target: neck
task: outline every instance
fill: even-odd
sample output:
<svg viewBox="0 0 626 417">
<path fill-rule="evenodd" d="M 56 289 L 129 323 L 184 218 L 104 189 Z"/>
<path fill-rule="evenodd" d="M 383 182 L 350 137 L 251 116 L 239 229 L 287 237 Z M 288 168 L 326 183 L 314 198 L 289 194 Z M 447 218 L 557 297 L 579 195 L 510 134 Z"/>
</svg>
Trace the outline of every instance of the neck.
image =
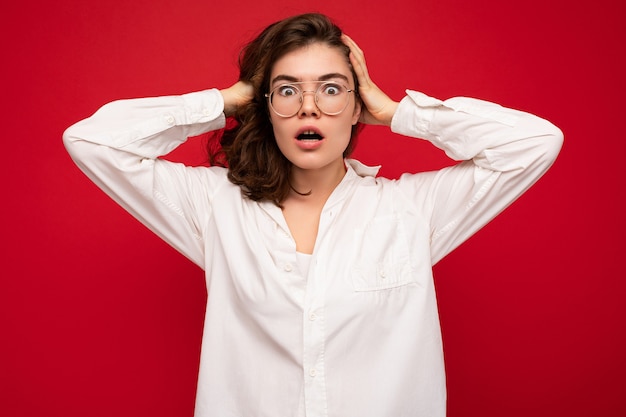
<svg viewBox="0 0 626 417">
<path fill-rule="evenodd" d="M 346 169 L 342 158 L 338 163 L 331 164 L 323 168 L 312 170 L 303 169 L 293 166 L 292 169 L 290 179 L 293 190 L 290 195 L 293 198 L 299 198 L 311 200 L 326 200 L 341 181 L 345 175 Z"/>
</svg>

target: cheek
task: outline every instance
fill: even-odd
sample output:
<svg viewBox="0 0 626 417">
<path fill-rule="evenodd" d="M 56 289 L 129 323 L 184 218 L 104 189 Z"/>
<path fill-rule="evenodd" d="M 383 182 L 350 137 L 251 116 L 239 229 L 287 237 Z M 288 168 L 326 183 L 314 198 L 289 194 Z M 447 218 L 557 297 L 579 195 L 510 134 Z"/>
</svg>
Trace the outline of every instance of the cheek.
<svg viewBox="0 0 626 417">
<path fill-rule="evenodd" d="M 275 136 L 277 140 L 285 135 L 286 131 L 285 127 L 280 123 L 274 123 L 276 122 L 272 123 L 272 124 L 274 135 Z"/>
<path fill-rule="evenodd" d="M 287 144 L 291 142 L 291 138 L 289 133 L 290 131 L 284 124 L 279 122 L 277 123 L 275 122 L 272 124 L 273 128 L 274 137 L 277 144 L 279 148 L 283 151 L 283 147 Z"/>
<path fill-rule="evenodd" d="M 347 147 L 351 139 L 352 129 L 352 125 L 350 122 L 351 118 L 349 117 L 340 124 L 336 126 L 332 133 L 333 137 L 336 138 L 334 142 L 336 146 L 342 148 L 342 152 L 346 146 Z"/>
<path fill-rule="evenodd" d="M 280 130 L 281 120 L 276 118 L 274 115 L 270 115 L 269 117 L 269 121 L 272 127 L 275 136 Z"/>
</svg>

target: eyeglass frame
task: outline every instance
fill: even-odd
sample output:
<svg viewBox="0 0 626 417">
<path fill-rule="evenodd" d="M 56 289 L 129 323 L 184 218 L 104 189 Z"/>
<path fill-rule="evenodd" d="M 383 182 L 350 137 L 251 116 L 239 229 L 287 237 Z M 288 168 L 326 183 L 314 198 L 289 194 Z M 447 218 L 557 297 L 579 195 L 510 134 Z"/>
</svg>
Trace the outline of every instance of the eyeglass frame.
<svg viewBox="0 0 626 417">
<path fill-rule="evenodd" d="M 264 94 L 268 101 L 268 105 L 275 114 L 280 117 L 287 118 L 293 117 L 299 113 L 304 103 L 304 97 L 305 93 L 313 93 L 316 106 L 320 111 L 322 113 L 329 116 L 335 116 L 341 114 L 348 107 L 349 101 L 349 95 L 344 106 L 341 111 L 329 113 L 321 109 L 318 104 L 318 96 L 317 94 L 323 86 L 330 84 L 338 85 L 344 88 L 347 93 L 356 93 L 356 89 L 351 89 L 344 85 L 335 81 L 323 81 L 303 81 L 291 82 L 280 84 L 275 87 L 268 93 Z M 286 86 L 294 86 L 300 94 L 300 104 L 297 110 L 292 115 L 285 115 L 280 113 L 273 107 L 271 98 L 275 91 L 280 88 Z M 314 90 L 303 90 L 297 86 L 310 83 L 319 83 L 318 87 Z"/>
</svg>

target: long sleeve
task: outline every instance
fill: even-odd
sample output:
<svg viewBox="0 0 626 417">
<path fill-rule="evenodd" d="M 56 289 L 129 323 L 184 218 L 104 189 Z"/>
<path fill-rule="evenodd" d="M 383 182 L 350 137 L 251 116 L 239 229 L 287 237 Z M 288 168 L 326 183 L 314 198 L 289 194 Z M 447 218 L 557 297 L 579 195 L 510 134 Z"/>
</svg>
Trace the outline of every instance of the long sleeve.
<svg viewBox="0 0 626 417">
<path fill-rule="evenodd" d="M 464 162 L 438 171 L 414 175 L 405 174 L 396 182 L 402 191 L 421 212 L 429 216 L 431 243 L 431 260 L 433 265 L 472 235 L 508 206 L 541 177 L 556 159 L 563 142 L 563 134 L 557 127 L 545 120 L 527 113 L 502 107 L 496 104 L 474 99 L 458 97 L 443 101 L 432 98 L 418 92 L 408 91 L 392 120 L 392 131 L 408 136 L 426 139 L 445 152 L 452 159 Z"/>
<path fill-rule="evenodd" d="M 202 268 L 204 263 L 201 228 L 211 210 L 211 198 L 225 177 L 223 168 L 187 167 L 182 164 L 170 162 L 157 158 L 168 153 L 191 137 L 205 132 L 222 128 L 225 122 L 222 97 L 218 90 L 209 90 L 184 95 L 121 100 L 107 104 L 90 117 L 75 124 L 67 129 L 63 136 L 65 146 L 78 167 L 98 186 L 145 225 Z"/>
</svg>

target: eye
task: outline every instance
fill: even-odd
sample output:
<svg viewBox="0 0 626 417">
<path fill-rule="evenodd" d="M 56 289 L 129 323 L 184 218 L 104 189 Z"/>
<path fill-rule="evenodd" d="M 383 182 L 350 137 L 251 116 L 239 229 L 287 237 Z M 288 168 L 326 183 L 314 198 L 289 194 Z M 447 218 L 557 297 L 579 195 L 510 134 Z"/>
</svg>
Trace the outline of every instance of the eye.
<svg viewBox="0 0 626 417">
<path fill-rule="evenodd" d="M 342 86 L 338 84 L 332 83 L 328 83 L 323 85 L 322 90 L 323 95 L 327 95 L 331 96 L 341 94 L 342 90 Z"/>
<path fill-rule="evenodd" d="M 277 88 L 277 93 L 282 96 L 288 97 L 292 96 L 297 95 L 299 91 L 297 87 L 296 87 L 292 85 L 285 84 L 287 85 L 282 85 Z"/>
</svg>

